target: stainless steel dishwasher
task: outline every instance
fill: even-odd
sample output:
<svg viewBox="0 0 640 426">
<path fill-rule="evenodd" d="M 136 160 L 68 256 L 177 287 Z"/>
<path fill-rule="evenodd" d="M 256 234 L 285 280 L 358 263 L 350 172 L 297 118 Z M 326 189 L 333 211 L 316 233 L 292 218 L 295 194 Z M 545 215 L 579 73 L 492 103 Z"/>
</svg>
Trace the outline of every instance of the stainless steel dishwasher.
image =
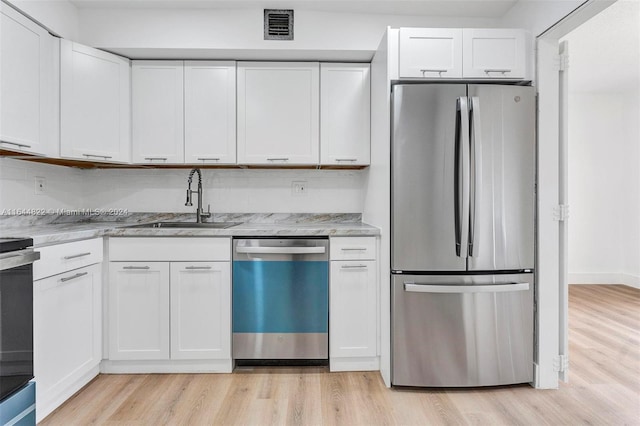
<svg viewBox="0 0 640 426">
<path fill-rule="evenodd" d="M 233 357 L 236 361 L 249 360 L 328 360 L 328 240 L 324 238 L 283 238 L 255 238 L 251 239 L 235 239 L 233 243 L 233 314 Z"/>
</svg>

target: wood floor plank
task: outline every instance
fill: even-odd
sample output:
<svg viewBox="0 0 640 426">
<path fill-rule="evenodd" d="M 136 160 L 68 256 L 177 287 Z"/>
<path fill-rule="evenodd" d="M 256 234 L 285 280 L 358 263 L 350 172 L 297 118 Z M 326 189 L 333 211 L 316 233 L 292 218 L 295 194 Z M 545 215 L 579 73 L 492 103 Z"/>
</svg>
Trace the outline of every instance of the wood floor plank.
<svg viewBox="0 0 640 426">
<path fill-rule="evenodd" d="M 569 383 L 561 383 L 558 390 L 536 390 L 527 385 L 486 388 L 454 389 L 386 388 L 378 372 L 329 373 L 326 368 L 302 367 L 239 368 L 232 374 L 116 375 L 100 375 L 40 424 L 49 425 L 324 425 L 554 425 L 594 424 L 599 425 L 640 425 L 640 290 L 622 286 L 583 285 L 569 287 L 570 366 Z"/>
</svg>

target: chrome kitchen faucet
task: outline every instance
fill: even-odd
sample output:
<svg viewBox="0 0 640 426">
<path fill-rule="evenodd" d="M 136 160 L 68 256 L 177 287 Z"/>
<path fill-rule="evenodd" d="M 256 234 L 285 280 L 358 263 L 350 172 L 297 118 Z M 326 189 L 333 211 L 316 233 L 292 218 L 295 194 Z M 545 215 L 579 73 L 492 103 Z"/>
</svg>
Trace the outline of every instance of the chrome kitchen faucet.
<svg viewBox="0 0 640 426">
<path fill-rule="evenodd" d="M 192 194 L 196 191 L 198 198 L 196 216 L 196 223 L 202 223 L 202 219 L 211 217 L 210 206 L 209 203 L 207 212 L 204 212 L 202 208 L 202 199 L 203 195 L 202 186 L 202 177 L 201 172 L 199 168 L 195 168 L 190 171 L 188 178 L 188 183 L 187 196 L 185 206 L 192 206 Z M 191 190 L 191 185 L 194 173 L 198 173 L 198 182 L 197 191 Z"/>
</svg>

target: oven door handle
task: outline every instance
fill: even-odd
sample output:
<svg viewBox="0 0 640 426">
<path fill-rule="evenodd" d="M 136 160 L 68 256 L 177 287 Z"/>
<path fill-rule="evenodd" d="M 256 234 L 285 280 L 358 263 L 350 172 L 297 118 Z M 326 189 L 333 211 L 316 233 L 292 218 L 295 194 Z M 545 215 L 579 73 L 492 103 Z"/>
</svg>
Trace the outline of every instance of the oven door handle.
<svg viewBox="0 0 640 426">
<path fill-rule="evenodd" d="M 326 252 L 326 247 L 241 247 L 239 246 L 235 248 L 237 253 L 256 254 L 321 254 Z"/>
<path fill-rule="evenodd" d="M 0 271 L 2 271 L 26 265 L 30 264 L 39 259 L 40 259 L 40 253 L 35 251 L 32 249 L 26 249 L 24 250 L 17 251 L 5 256 L 0 257 Z"/>
</svg>

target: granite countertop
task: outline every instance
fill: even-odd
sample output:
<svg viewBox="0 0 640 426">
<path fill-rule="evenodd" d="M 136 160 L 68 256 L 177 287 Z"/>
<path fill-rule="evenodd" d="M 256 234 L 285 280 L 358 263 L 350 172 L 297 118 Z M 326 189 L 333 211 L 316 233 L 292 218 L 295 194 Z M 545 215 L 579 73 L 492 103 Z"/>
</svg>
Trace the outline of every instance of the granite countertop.
<svg viewBox="0 0 640 426">
<path fill-rule="evenodd" d="M 97 216 L 89 219 L 73 220 L 75 218 L 11 218 L 3 217 L 0 221 L 0 237 L 26 237 L 34 239 L 34 247 L 104 236 L 133 237 L 137 236 L 168 237 L 263 236 L 372 236 L 379 235 L 379 228 L 363 223 L 359 214 L 215 214 L 213 222 L 238 222 L 238 225 L 223 229 L 199 228 L 158 228 L 130 227 L 138 224 L 160 221 L 179 221 L 196 222 L 189 214 L 145 213 L 137 213 L 115 219 Z"/>
</svg>

